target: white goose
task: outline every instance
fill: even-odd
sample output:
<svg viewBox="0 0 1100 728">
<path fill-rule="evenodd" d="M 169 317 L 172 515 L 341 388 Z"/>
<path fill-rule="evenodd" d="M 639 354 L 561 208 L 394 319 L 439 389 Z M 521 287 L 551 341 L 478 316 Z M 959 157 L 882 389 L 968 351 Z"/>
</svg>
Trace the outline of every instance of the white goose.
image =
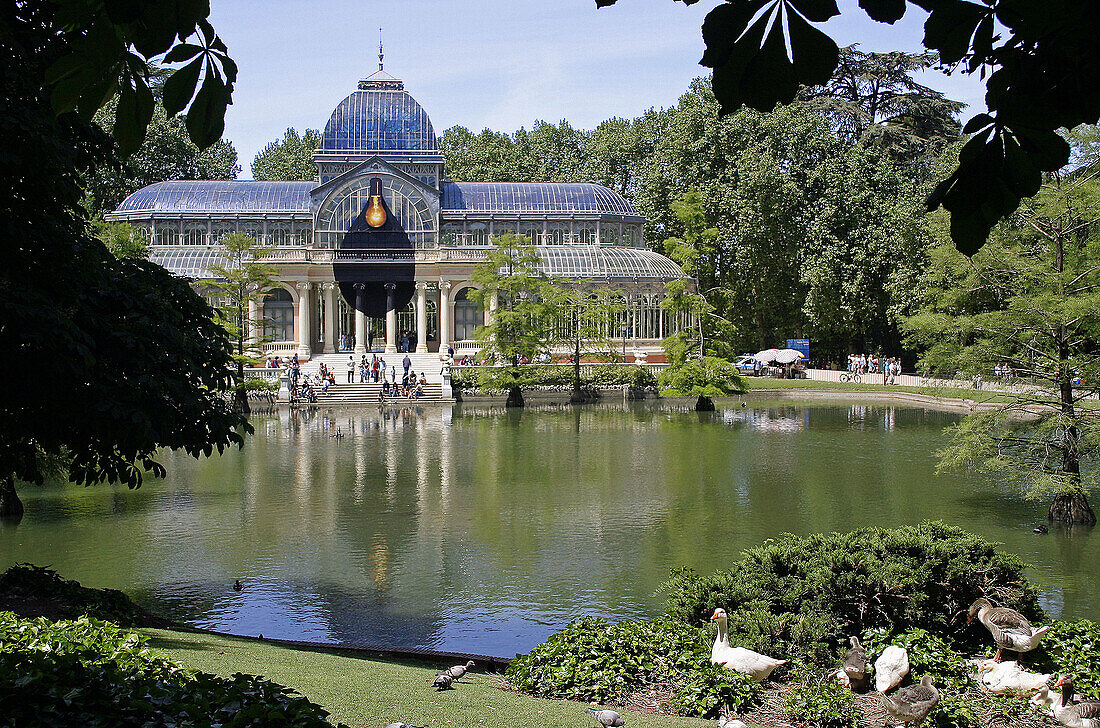
<svg viewBox="0 0 1100 728">
<path fill-rule="evenodd" d="M 1014 691 L 1037 691 L 1042 689 L 1048 682 L 1050 675 L 1030 672 L 1022 669 L 1017 661 L 1000 662 L 988 661 L 981 664 L 978 669 L 981 681 L 992 693 L 999 694 Z"/>
<path fill-rule="evenodd" d="M 758 682 L 766 680 L 776 668 L 786 663 L 786 660 L 778 660 L 756 652 L 740 647 L 731 647 L 729 643 L 728 628 L 728 618 L 724 609 L 717 608 L 710 620 L 717 622 L 718 632 L 712 649 L 711 662 L 748 675 Z"/>
</svg>

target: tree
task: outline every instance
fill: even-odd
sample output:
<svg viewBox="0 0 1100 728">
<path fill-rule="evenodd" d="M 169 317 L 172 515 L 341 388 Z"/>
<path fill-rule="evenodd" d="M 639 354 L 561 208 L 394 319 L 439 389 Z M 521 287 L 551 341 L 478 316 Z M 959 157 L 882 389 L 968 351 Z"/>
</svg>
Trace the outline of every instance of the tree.
<svg viewBox="0 0 1100 728">
<path fill-rule="evenodd" d="M 558 318 L 567 320 L 568 324 L 560 329 L 559 343 L 572 345 L 573 389 L 570 400 L 571 404 L 581 404 L 593 399 L 582 391 L 581 376 L 581 361 L 586 356 L 609 360 L 615 358 L 613 338 L 614 324 L 626 310 L 625 297 L 620 291 L 603 287 L 592 287 L 590 282 L 577 280 L 567 285 L 554 283 L 555 306 L 559 311 Z"/>
<path fill-rule="evenodd" d="M 1 164 L 6 185 L 0 192 L 0 254 L 5 262 L 0 271 L 0 349 L 6 352 L 0 378 L 9 383 L 28 370 L 35 373 L 36 387 L 7 386 L 0 398 L 0 515 L 17 518 L 22 512 L 14 481 L 42 482 L 48 458 L 63 458 L 71 480 L 88 484 L 105 480 L 138 487 L 145 471 L 162 474 L 155 455 L 161 447 L 180 448 L 195 456 L 242 443 L 248 421 L 232 412 L 224 395 L 231 382 L 229 343 L 223 330 L 214 324 L 210 307 L 184 281 L 141 259 L 117 259 L 89 233 L 81 183 L 88 171 L 108 156 L 108 138 L 89 121 L 99 106 L 117 90 L 120 95 L 113 135 L 124 153 L 137 149 L 153 112 L 147 59 L 167 53 L 168 64 L 193 59 L 165 82 L 165 103 L 174 114 L 191 102 L 187 126 L 197 145 L 208 146 L 218 138 L 236 70 L 206 19 L 204 5 L 179 1 L 106 4 L 80 0 L 30 0 L 9 8 L 0 24 L 0 98 L 4 108 L 6 153 Z"/>
<path fill-rule="evenodd" d="M 206 282 L 203 286 L 217 293 L 220 301 L 217 307 L 218 323 L 224 327 L 234 343 L 233 359 L 235 364 L 236 377 L 232 391 L 235 411 L 247 414 L 250 410 L 247 397 L 252 381 L 245 378 L 244 366 L 258 363 L 262 354 L 260 346 L 261 337 L 255 336 L 249 337 L 250 328 L 255 325 L 250 319 L 250 308 L 262 306 L 263 297 L 276 285 L 277 268 L 263 261 L 272 250 L 259 244 L 254 238 L 242 233 L 232 233 L 224 236 L 220 241 L 227 264 L 210 266 L 210 271 L 217 277 L 212 281 Z"/>
<path fill-rule="evenodd" d="M 537 181 L 533 162 L 526 150 L 521 150 L 514 136 L 486 129 L 475 135 L 464 127 L 458 126 L 446 130 L 439 141 L 448 175 L 457 180 L 475 182 L 530 182 Z"/>
<path fill-rule="evenodd" d="M 111 222 L 100 219 L 91 221 L 91 228 L 94 236 L 103 243 L 111 254 L 118 258 L 147 259 L 149 252 L 149 246 L 133 226 L 124 222 Z"/>
<path fill-rule="evenodd" d="M 494 247 L 487 252 L 486 260 L 475 269 L 471 279 L 480 287 L 471 293 L 471 298 L 480 304 L 481 308 L 490 312 L 489 321 L 475 330 L 475 337 L 481 344 L 479 355 L 504 365 L 502 380 L 509 391 L 506 407 L 523 407 L 521 362 L 535 360 L 542 354 L 548 354 L 554 341 L 556 321 L 560 312 L 559 290 L 540 267 L 541 260 L 527 237 L 505 234 L 493 239 Z"/>
<path fill-rule="evenodd" d="M 167 116 L 161 101 L 163 85 L 163 81 L 152 85 L 157 104 L 143 141 L 138 149 L 128 156 L 112 148 L 109 159 L 90 170 L 85 185 L 87 192 L 86 205 L 94 218 L 112 211 L 129 195 L 138 189 L 157 182 L 176 179 L 193 180 L 218 180 L 235 179 L 240 170 L 237 152 L 230 142 L 220 139 L 205 149 L 200 149 L 190 140 L 183 118 Z M 118 104 L 117 96 L 95 114 L 93 121 L 108 133 L 113 130 Z"/>
<path fill-rule="evenodd" d="M 925 47 L 938 53 L 943 67 L 981 74 L 986 81 L 988 111 L 971 118 L 962 130 L 971 137 L 959 158 L 958 166 L 926 199 L 930 210 L 943 206 L 951 215 L 951 238 L 962 253 L 973 254 L 984 244 L 993 226 L 1040 189 L 1043 173 L 1057 171 L 1069 161 L 1070 147 L 1056 130 L 1100 121 L 1100 44 L 1096 44 L 1095 29 L 1100 22 L 1100 4 L 1089 2 L 1032 2 L 1028 0 L 861 0 L 859 6 L 876 22 L 895 24 L 911 3 L 928 12 L 924 40 Z M 822 86 L 833 77 L 841 57 L 834 41 L 812 25 L 840 14 L 835 0 L 746 0 L 717 5 L 706 17 L 702 30 L 706 49 L 700 63 L 713 69 L 712 86 L 725 115 L 745 105 L 760 112 L 794 100 L 801 86 Z M 597 7 L 614 4 L 617 0 L 596 0 Z"/>
<path fill-rule="evenodd" d="M 838 136 L 850 145 L 865 145 L 887 150 L 892 157 L 918 172 L 922 178 L 927 174 L 929 163 L 940 155 L 946 146 L 958 140 L 960 129 L 956 116 L 965 105 L 949 99 L 943 94 L 916 82 L 914 73 L 934 67 L 939 57 L 934 53 L 912 54 L 903 52 L 863 53 L 853 45 L 840 49 L 838 66 L 828 82 L 820 86 L 802 88 L 797 97 L 827 116 Z"/>
<path fill-rule="evenodd" d="M 317 169 L 312 156 L 321 143 L 320 131 L 308 129 L 300 137 L 295 128 L 291 127 L 286 130 L 283 139 L 270 142 L 257 154 L 252 164 L 252 176 L 256 180 L 307 181 L 317 178 Z"/>
<path fill-rule="evenodd" d="M 667 110 L 662 137 L 643 170 L 635 203 L 650 223 L 647 232 L 650 244 L 691 267 L 691 274 L 715 306 L 716 317 L 706 316 L 705 326 L 718 328 L 732 349 L 723 355 L 773 346 L 776 335 L 814 337 L 816 350 L 836 356 L 867 346 L 895 347 L 897 315 L 907 313 L 917 272 L 922 270 L 929 241 L 919 184 L 895 164 L 888 151 L 872 146 L 851 146 L 836 137 L 825 118 L 800 103 L 763 114 L 746 109 L 722 118 L 710 89 L 698 81 L 673 109 Z M 677 250 L 692 236 L 686 249 L 694 250 L 689 263 Z"/>
<path fill-rule="evenodd" d="M 952 432 L 951 443 L 941 452 L 943 467 L 969 467 L 999 473 L 1022 485 L 1031 496 L 1052 498 L 1048 518 L 1057 522 L 1093 524 L 1097 521 L 1085 495 L 1096 474 L 1082 473 L 1082 463 L 1100 459 L 1100 414 L 1083 401 L 1100 393 L 1100 265 L 1100 187 L 1095 166 L 1074 173 L 1050 175 L 1039 195 L 1026 200 L 1021 210 L 996 230 L 990 243 L 970 261 L 942 248 L 936 251 L 928 288 L 933 296 L 927 311 L 904 322 L 911 341 L 926 348 L 923 365 L 933 369 L 988 374 L 993 364 L 1006 364 L 1022 379 L 1006 403 L 991 412 L 967 416 Z"/>
</svg>

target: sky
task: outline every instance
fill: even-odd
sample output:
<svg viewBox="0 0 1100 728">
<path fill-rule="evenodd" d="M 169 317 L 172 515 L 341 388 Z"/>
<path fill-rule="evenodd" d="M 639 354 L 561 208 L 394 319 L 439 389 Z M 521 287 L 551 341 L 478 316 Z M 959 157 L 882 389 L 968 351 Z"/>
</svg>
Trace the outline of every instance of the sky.
<svg viewBox="0 0 1100 728">
<path fill-rule="evenodd" d="M 510 132 L 539 120 L 554 122 L 564 119 L 586 130 L 613 116 L 633 118 L 647 109 L 673 106 L 692 80 L 710 70 L 697 65 L 704 48 L 700 31 L 704 16 L 719 2 L 703 0 L 692 6 L 670 0 L 621 0 L 615 5 L 598 10 L 592 0 L 268 0 L 211 0 L 211 21 L 240 67 L 233 102 L 227 113 L 225 136 L 237 149 L 243 178 L 249 178 L 252 159 L 268 143 L 282 137 L 287 127 L 322 129 L 333 109 L 356 88 L 357 82 L 377 70 L 379 27 L 383 34 L 386 72 L 404 81 L 406 90 L 424 106 L 438 135 L 454 125 Z M 856 0 L 839 0 L 841 15 L 822 26 L 841 46 L 856 42 L 863 51 L 922 50 L 924 14 L 910 4 L 906 16 L 893 27 L 873 22 L 858 8 Z M 927 72 L 920 81 L 970 106 L 963 118 L 984 109 L 982 86 L 976 78 Z"/>
</svg>

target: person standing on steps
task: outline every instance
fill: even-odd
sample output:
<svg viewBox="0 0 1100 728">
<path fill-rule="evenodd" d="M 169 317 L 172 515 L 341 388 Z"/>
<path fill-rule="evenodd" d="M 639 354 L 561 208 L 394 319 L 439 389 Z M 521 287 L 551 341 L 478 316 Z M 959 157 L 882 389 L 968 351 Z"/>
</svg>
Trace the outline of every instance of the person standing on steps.
<svg viewBox="0 0 1100 728">
<path fill-rule="evenodd" d="M 403 368 L 404 372 L 404 376 L 407 378 L 411 365 L 411 361 L 410 357 L 406 354 L 402 361 Z"/>
<path fill-rule="evenodd" d="M 354 383 L 355 362 L 353 355 L 349 355 L 349 358 L 347 364 L 347 383 Z"/>
</svg>

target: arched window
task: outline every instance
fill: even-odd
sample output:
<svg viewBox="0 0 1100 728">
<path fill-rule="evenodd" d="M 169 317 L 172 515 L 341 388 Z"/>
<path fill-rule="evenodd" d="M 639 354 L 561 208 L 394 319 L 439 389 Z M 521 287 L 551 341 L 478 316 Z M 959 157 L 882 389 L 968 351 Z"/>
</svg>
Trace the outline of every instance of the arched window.
<svg viewBox="0 0 1100 728">
<path fill-rule="evenodd" d="M 595 223 L 575 223 L 573 233 L 573 242 L 585 244 L 593 244 L 597 242 L 596 233 L 596 228 Z"/>
<path fill-rule="evenodd" d="M 159 221 L 155 223 L 155 231 L 153 237 L 153 245 L 178 245 L 179 241 L 180 231 L 178 223 L 163 221 Z"/>
<path fill-rule="evenodd" d="M 517 232 L 517 226 L 515 222 L 511 221 L 494 221 L 492 224 L 492 235 L 494 238 L 510 234 L 515 235 Z"/>
<path fill-rule="evenodd" d="M 188 223 L 185 227 L 183 238 L 183 244 L 188 245 L 202 245 L 206 243 L 207 227 L 206 223 Z"/>
<path fill-rule="evenodd" d="M 543 224 L 540 220 L 539 222 L 521 222 L 519 225 L 519 235 L 528 237 L 533 245 L 537 245 L 542 244 L 543 236 Z"/>
<path fill-rule="evenodd" d="M 396 315 L 397 321 L 397 326 L 396 337 L 399 350 L 401 346 L 401 338 L 408 333 L 413 346 L 415 346 L 416 340 L 416 326 L 415 295 L 404 308 L 398 311 Z"/>
<path fill-rule="evenodd" d="M 308 223 L 297 223 L 294 228 L 294 235 L 295 239 L 293 244 L 303 247 L 310 247 L 313 242 L 313 235 L 311 227 Z"/>
<path fill-rule="evenodd" d="M 278 288 L 266 296 L 263 303 L 264 335 L 268 340 L 278 342 L 294 341 L 294 307 L 291 294 L 286 289 Z"/>
<path fill-rule="evenodd" d="M 640 239 L 638 226 L 634 225 L 624 225 L 622 235 L 622 245 L 631 247 L 636 246 Z"/>
<path fill-rule="evenodd" d="M 317 214 L 317 224 L 318 242 L 324 247 L 336 247 L 350 228 L 354 220 L 363 210 L 369 202 L 371 180 L 376 176 L 369 175 L 352 179 L 322 202 Z M 417 247 L 424 247 L 435 232 L 434 216 L 420 189 L 405 180 L 379 173 L 376 177 L 381 180 L 383 197 L 388 208 Z"/>
<path fill-rule="evenodd" d="M 289 245 L 291 238 L 289 226 L 280 224 L 270 225 L 268 234 L 269 238 L 269 244 L 273 246 L 282 246 Z"/>
<path fill-rule="evenodd" d="M 548 224 L 544 244 L 549 245 L 561 245 L 570 243 L 570 224 L 567 222 L 553 222 Z"/>
<path fill-rule="evenodd" d="M 448 222 L 441 225 L 441 231 L 440 244 L 450 246 L 463 245 L 463 227 L 462 223 Z"/>
<path fill-rule="evenodd" d="M 227 234 L 236 232 L 236 225 L 232 222 L 225 221 L 223 222 L 213 222 L 211 230 L 211 240 L 215 243 L 220 243 L 222 238 Z"/>
<path fill-rule="evenodd" d="M 454 302 L 454 340 L 459 341 L 473 339 L 476 328 L 484 323 L 483 314 L 477 303 L 466 297 L 471 288 L 464 288 L 455 295 Z"/>
<path fill-rule="evenodd" d="M 246 222 L 239 225 L 239 232 L 248 236 L 259 243 L 262 243 L 262 223 L 254 222 Z"/>
<path fill-rule="evenodd" d="M 620 224 L 616 222 L 600 222 L 600 243 L 607 245 L 620 245 L 621 241 L 620 230 Z"/>
<path fill-rule="evenodd" d="M 489 233 L 488 224 L 484 222 L 471 222 L 467 224 L 466 243 L 472 246 L 484 246 L 489 245 Z"/>
</svg>

